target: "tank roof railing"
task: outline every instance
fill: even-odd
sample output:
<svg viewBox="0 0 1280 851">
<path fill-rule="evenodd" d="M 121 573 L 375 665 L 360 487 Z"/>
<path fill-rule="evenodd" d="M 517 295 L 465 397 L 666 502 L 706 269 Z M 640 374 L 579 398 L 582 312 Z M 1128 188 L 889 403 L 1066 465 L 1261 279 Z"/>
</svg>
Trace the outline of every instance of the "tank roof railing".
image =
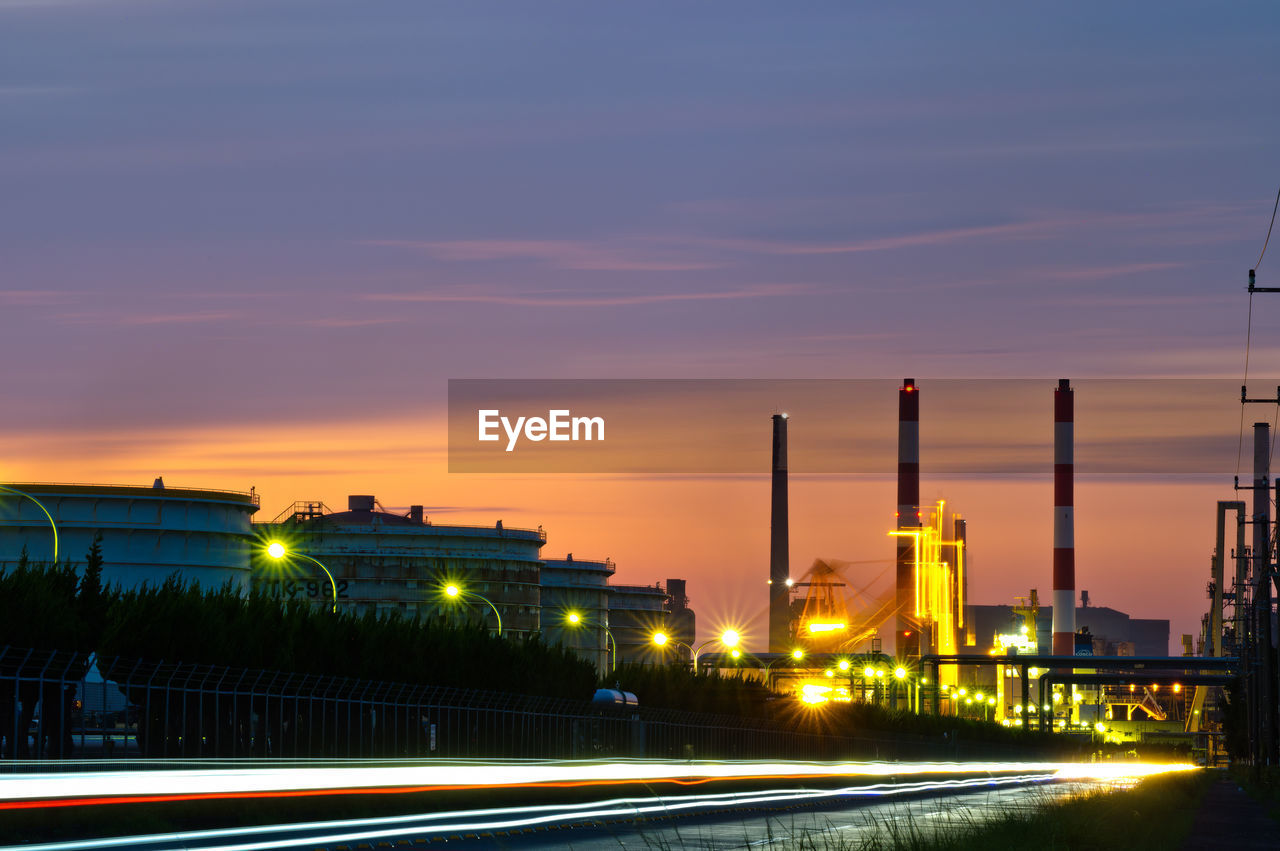
<svg viewBox="0 0 1280 851">
<path fill-rule="evenodd" d="M 167 485 L 160 487 L 132 484 L 93 483 L 71 482 L 0 482 L 2 484 L 21 490 L 25 488 L 74 488 L 87 490 L 100 489 L 107 489 L 131 492 L 131 495 L 143 495 L 137 492 L 155 492 L 164 493 L 169 492 L 190 493 L 199 493 L 243 497 L 245 502 L 260 506 L 260 496 L 255 489 L 244 491 L 216 488 Z"/>
<path fill-rule="evenodd" d="M 335 512 L 321 501 L 297 501 L 269 521 L 254 520 L 255 525 L 279 524 L 295 518 L 316 519 L 346 512 Z M 440 530 L 458 529 L 469 530 L 485 530 L 497 532 L 500 537 L 507 532 L 512 532 L 518 537 L 529 535 L 536 535 L 538 540 L 545 543 L 547 534 L 541 525 L 535 529 L 505 526 L 500 521 L 492 525 L 466 524 L 451 523 L 445 524 L 424 523 L 420 528 Z M 405 516 L 392 512 L 384 512 L 396 516 Z M 387 527 L 391 528 L 411 528 L 409 527 Z M 606 560 L 608 564 L 612 565 L 611 561 Z"/>
</svg>

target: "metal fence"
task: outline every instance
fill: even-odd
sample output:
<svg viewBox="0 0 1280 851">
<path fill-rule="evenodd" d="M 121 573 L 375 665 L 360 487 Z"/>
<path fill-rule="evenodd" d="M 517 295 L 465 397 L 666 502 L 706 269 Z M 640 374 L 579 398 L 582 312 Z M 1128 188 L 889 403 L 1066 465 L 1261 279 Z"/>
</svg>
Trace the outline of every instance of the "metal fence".
<svg viewBox="0 0 1280 851">
<path fill-rule="evenodd" d="M 630 706 L 624 707 L 486 691 L 393 683 L 330 676 L 127 659 L 0 647 L 0 756 L 5 760 L 110 758 L 309 757 L 462 757 L 541 758 L 647 757 L 715 759 L 959 758 L 1003 752 L 1017 756 L 1015 747 L 904 735 L 853 735 L 767 721 Z"/>
</svg>

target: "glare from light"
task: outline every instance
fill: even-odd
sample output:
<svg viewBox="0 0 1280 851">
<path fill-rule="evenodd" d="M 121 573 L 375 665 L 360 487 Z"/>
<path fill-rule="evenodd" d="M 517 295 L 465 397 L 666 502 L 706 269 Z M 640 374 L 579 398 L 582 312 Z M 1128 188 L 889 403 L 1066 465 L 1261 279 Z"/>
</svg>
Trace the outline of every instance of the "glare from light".
<svg viewBox="0 0 1280 851">
<path fill-rule="evenodd" d="M 850 662 L 846 659 L 840 659 L 837 666 L 841 671 L 849 671 L 851 666 Z"/>
<path fill-rule="evenodd" d="M 875 670 L 872 666 L 868 666 L 864 668 L 863 674 L 865 678 L 872 679 L 875 675 Z"/>
<path fill-rule="evenodd" d="M 798 648 L 793 650 L 792 650 L 790 655 L 793 659 L 798 661 L 803 659 L 804 655 L 804 651 Z"/>
<path fill-rule="evenodd" d="M 894 678 L 901 680 L 905 678 L 907 674 L 906 668 L 900 666 L 894 669 Z"/>
<path fill-rule="evenodd" d="M 658 646 L 663 646 L 668 642 L 669 638 L 664 632 L 657 632 L 652 635 L 652 642 Z"/>
<path fill-rule="evenodd" d="M 286 548 L 280 541 L 274 541 L 268 544 L 266 551 L 268 555 L 274 559 L 282 559 L 286 553 Z"/>
<path fill-rule="evenodd" d="M 728 648 L 733 648 L 737 646 L 741 638 L 740 634 L 736 630 L 730 629 L 724 631 L 720 637 L 721 643 Z"/>
<path fill-rule="evenodd" d="M 581 616 L 576 612 L 571 612 L 567 615 L 566 619 L 569 624 L 576 625 L 581 622 Z"/>
</svg>

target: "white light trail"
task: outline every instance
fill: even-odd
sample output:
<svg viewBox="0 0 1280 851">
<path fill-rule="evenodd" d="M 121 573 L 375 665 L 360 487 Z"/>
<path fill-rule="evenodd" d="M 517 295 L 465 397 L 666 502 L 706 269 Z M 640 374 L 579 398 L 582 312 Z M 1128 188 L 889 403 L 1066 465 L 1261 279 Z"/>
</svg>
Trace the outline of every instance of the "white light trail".
<svg viewBox="0 0 1280 851">
<path fill-rule="evenodd" d="M 252 851 L 330 843 L 368 842 L 418 831 L 438 835 L 517 830 L 569 821 L 578 822 L 590 819 L 631 818 L 713 807 L 746 806 L 770 803 L 812 803 L 827 799 L 890 796 L 997 786 L 1021 785 L 1054 780 L 1052 771 L 992 777 L 988 776 L 931 781 L 874 784 L 833 789 L 776 789 L 729 793 L 619 798 L 575 804 L 527 806 L 324 822 L 313 822 L 173 833 L 16 846 L 27 851 L 86 851 L 90 849 L 172 844 L 187 849 L 220 849 L 224 851 Z M 238 837 L 255 837 L 255 841 L 227 844 L 226 840 Z M 289 837 L 275 835 L 283 833 L 306 834 Z"/>
<path fill-rule="evenodd" d="M 0 804 L 28 800 L 199 795 L 204 796 L 283 792 L 437 787 L 454 788 L 569 783 L 573 784 L 766 778 L 771 777 L 881 777 L 944 773 L 981 774 L 1020 772 L 1067 772 L 1066 778 L 1109 778 L 1117 771 L 1136 777 L 1149 772 L 1141 764 L 989 763 L 852 763 L 767 762 L 697 763 L 612 762 L 608 763 L 491 763 L 302 768 L 257 768 L 246 765 L 241 768 L 201 770 L 108 771 L 75 773 L 29 773 L 0 775 Z M 1156 770 L 1169 770 L 1170 766 L 1159 766 Z"/>
</svg>

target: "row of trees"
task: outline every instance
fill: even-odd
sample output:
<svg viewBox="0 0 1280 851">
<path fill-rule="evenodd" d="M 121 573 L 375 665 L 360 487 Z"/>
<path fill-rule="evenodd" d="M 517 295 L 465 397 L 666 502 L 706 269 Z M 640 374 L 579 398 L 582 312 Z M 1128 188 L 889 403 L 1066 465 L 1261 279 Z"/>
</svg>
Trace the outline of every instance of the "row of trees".
<svg viewBox="0 0 1280 851">
<path fill-rule="evenodd" d="M 15 568 L 0 572 L 0 646 L 71 651 L 87 656 L 144 658 L 152 661 L 195 663 L 318 674 L 416 684 L 506 691 L 538 696 L 583 699 L 591 694 L 596 679 L 591 665 L 560 646 L 549 646 L 535 636 L 519 642 L 496 638 L 480 626 L 458 627 L 415 616 L 337 613 L 299 601 L 281 601 L 255 592 L 245 596 L 231 586 L 208 589 L 173 576 L 163 583 L 134 589 L 104 588 L 101 581 L 103 556 L 96 541 L 81 571 L 69 563 L 50 566 L 21 560 Z"/>
</svg>

